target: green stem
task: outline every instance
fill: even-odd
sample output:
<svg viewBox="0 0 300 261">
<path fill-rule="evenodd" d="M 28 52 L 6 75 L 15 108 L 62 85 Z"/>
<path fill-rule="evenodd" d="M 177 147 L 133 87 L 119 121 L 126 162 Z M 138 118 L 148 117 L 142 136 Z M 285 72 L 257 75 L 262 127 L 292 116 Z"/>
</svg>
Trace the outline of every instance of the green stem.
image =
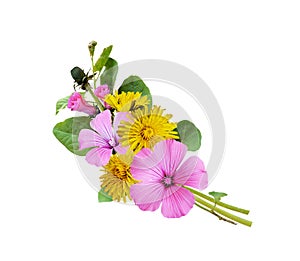
<svg viewBox="0 0 300 261">
<path fill-rule="evenodd" d="M 103 67 L 99 69 L 99 72 L 95 81 L 96 82 L 97 82 L 99 78 Z"/>
<path fill-rule="evenodd" d="M 241 213 L 245 214 L 249 214 L 250 211 L 230 205 L 220 201 L 219 202 L 215 202 L 214 198 L 213 198 L 202 193 L 201 192 L 190 187 L 184 186 L 184 187 L 190 191 L 195 195 L 196 195 L 201 198 L 205 199 L 209 201 L 227 209 L 228 209 Z"/>
<path fill-rule="evenodd" d="M 85 87 L 88 91 L 95 101 L 101 112 L 102 111 L 105 109 L 103 105 L 101 103 L 97 96 L 96 96 L 91 88 L 90 84 L 86 84 Z"/>
<path fill-rule="evenodd" d="M 233 220 L 226 219 L 223 217 L 219 215 L 212 210 L 210 210 L 206 208 L 205 208 L 199 204 L 200 203 L 195 202 L 195 205 L 200 208 L 210 213 L 211 214 L 212 214 L 219 218 L 219 219 L 232 224 L 236 225 L 238 224 L 232 221 Z"/>
<path fill-rule="evenodd" d="M 217 207 L 213 208 L 215 207 L 211 204 L 196 196 L 195 197 L 196 202 L 202 205 L 211 210 L 213 211 L 211 212 L 216 212 L 225 217 L 236 222 L 250 227 L 252 224 L 252 222 L 248 220 L 241 218 L 232 214 Z"/>
<path fill-rule="evenodd" d="M 91 56 L 92 68 L 93 74 L 94 75 L 95 71 L 94 73 L 94 58 L 95 57 Z M 95 77 L 93 76 L 94 88 L 95 90 L 96 88 L 96 81 Z"/>
<path fill-rule="evenodd" d="M 210 213 L 212 213 L 211 210 L 208 209 L 200 205 L 199 203 L 195 202 L 195 205 L 204 210 Z"/>
</svg>

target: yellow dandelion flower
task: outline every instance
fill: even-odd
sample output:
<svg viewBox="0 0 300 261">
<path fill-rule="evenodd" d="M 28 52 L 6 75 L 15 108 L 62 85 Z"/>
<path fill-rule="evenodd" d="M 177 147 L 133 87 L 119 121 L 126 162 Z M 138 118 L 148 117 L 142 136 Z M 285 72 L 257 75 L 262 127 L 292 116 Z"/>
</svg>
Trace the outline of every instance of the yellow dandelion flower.
<svg viewBox="0 0 300 261">
<path fill-rule="evenodd" d="M 122 199 L 125 203 L 127 198 L 131 199 L 130 194 L 130 185 L 134 184 L 139 182 L 133 178 L 130 172 L 130 167 L 133 157 L 133 153 L 129 151 L 125 154 L 121 155 L 116 154 L 112 155 L 107 165 L 104 166 L 105 175 L 100 176 L 100 181 L 102 182 L 101 186 L 107 194 L 111 196 L 113 200 L 120 201 Z"/>
<path fill-rule="evenodd" d="M 113 94 L 114 95 L 110 94 L 105 97 L 105 102 L 115 109 L 119 112 L 123 112 L 132 111 L 141 108 L 146 107 L 149 103 L 147 96 L 140 96 L 143 94 L 139 92 L 133 93 L 135 92 L 123 92 L 119 95 L 117 91 Z"/>
<path fill-rule="evenodd" d="M 177 131 L 173 130 L 177 127 L 177 123 L 168 122 L 173 115 L 169 114 L 163 115 L 164 111 L 165 110 L 158 106 L 154 106 L 149 112 L 148 107 L 134 111 L 128 117 L 128 121 L 121 121 L 121 125 L 119 127 L 117 132 L 120 137 L 120 141 L 124 147 L 130 146 L 130 149 L 136 153 L 140 151 L 143 148 L 153 148 L 156 143 L 162 140 L 169 139 L 178 139 L 179 137 Z"/>
</svg>

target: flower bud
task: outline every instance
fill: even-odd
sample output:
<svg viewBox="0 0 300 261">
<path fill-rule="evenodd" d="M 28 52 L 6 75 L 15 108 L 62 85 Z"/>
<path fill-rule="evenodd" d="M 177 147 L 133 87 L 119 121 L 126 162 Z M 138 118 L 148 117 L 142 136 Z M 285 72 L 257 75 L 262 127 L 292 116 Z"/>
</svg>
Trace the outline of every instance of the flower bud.
<svg viewBox="0 0 300 261">
<path fill-rule="evenodd" d="M 70 111 L 75 111 L 87 113 L 87 114 L 92 115 L 96 113 L 96 108 L 93 106 L 88 104 L 82 97 L 80 93 L 76 92 L 74 92 L 70 97 L 68 101 L 68 103 L 67 107 L 72 110 Z"/>
<path fill-rule="evenodd" d="M 95 47 L 97 44 L 97 42 L 95 41 L 91 41 L 88 46 L 89 52 L 90 52 L 90 56 L 93 57 L 94 55 Z"/>
<path fill-rule="evenodd" d="M 108 85 L 104 84 L 106 85 L 101 85 L 96 88 L 94 92 L 96 96 L 102 100 L 104 100 L 105 96 L 110 93 L 110 89 L 109 89 Z"/>
</svg>

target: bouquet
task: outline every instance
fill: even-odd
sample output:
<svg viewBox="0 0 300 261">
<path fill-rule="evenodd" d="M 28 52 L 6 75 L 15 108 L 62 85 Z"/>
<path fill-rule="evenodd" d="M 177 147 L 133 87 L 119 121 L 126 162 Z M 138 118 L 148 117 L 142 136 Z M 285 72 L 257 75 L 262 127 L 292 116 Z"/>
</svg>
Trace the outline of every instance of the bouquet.
<svg viewBox="0 0 300 261">
<path fill-rule="evenodd" d="M 53 130 L 54 136 L 72 153 L 84 157 L 88 163 L 99 168 L 99 178 L 101 182 L 98 194 L 98 202 L 105 202 L 115 201 L 122 202 L 132 202 L 143 211 L 156 211 L 159 207 L 163 216 L 169 218 L 177 218 L 187 215 L 194 205 L 217 217 L 221 220 L 234 224 L 240 223 L 249 227 L 253 223 L 232 213 L 233 212 L 248 214 L 247 210 L 224 203 L 221 198 L 228 195 L 226 193 L 212 191 L 207 194 L 200 192 L 208 187 L 208 177 L 204 162 L 197 156 L 186 157 L 187 151 L 198 151 L 201 144 L 201 132 L 192 122 L 185 120 L 178 122 L 172 121 L 172 115 L 167 112 L 158 104 L 152 104 L 152 98 L 150 90 L 139 76 L 132 75 L 125 79 L 119 87 L 114 86 L 118 70 L 118 62 L 110 57 L 112 46 L 104 48 L 99 58 L 95 62 L 94 55 L 97 43 L 93 40 L 88 46 L 91 62 L 91 69 L 86 73 L 79 67 L 75 67 L 70 71 L 74 82 L 72 94 L 57 101 L 56 106 L 56 114 L 66 108 L 78 112 L 76 116 L 56 124 Z"/>
</svg>

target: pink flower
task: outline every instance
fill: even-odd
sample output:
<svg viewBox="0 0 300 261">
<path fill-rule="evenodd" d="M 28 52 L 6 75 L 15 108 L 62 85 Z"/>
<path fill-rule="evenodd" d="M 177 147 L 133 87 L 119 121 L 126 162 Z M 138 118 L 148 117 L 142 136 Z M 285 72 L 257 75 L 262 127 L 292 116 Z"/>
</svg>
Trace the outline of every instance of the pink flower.
<svg viewBox="0 0 300 261">
<path fill-rule="evenodd" d="M 67 107 L 71 109 L 73 111 L 77 111 L 86 113 L 90 115 L 92 115 L 96 113 L 96 110 L 94 106 L 88 104 L 82 97 L 80 93 L 76 92 L 74 92 L 69 98 Z"/>
<path fill-rule="evenodd" d="M 110 93 L 110 89 L 109 89 L 108 85 L 104 84 L 106 85 L 101 85 L 96 88 L 94 92 L 96 96 L 102 100 L 104 104 L 104 107 L 107 109 L 111 109 L 111 106 L 104 101 L 106 95 Z"/>
<path fill-rule="evenodd" d="M 118 153 L 122 154 L 126 152 L 127 148 L 122 147 L 118 142 L 119 138 L 116 131 L 121 120 L 126 120 L 127 113 L 121 112 L 117 113 L 115 117 L 113 127 L 112 125 L 111 112 L 108 110 L 106 110 L 96 116 L 90 123 L 90 125 L 93 130 L 88 129 L 84 129 L 80 131 L 78 139 L 79 145 L 80 150 L 93 147 L 86 155 L 87 162 L 91 164 L 99 167 L 107 164 L 108 163 L 114 148 Z"/>
<path fill-rule="evenodd" d="M 106 85 L 101 85 L 96 88 L 94 92 L 96 96 L 102 100 L 104 100 L 105 96 L 110 93 L 110 89 L 109 89 L 108 85 L 104 84 Z"/>
<path fill-rule="evenodd" d="M 193 194 L 181 185 L 189 186 L 198 189 L 203 189 L 207 187 L 208 183 L 208 177 L 203 163 L 197 156 L 192 156 L 179 166 L 183 159 L 187 151 L 187 146 L 174 140 L 165 140 L 156 144 L 153 151 L 147 149 L 143 149 L 135 156 L 131 166 L 131 173 L 135 179 L 142 181 L 131 186 L 130 193 L 132 198 L 137 206 L 142 210 L 154 211 L 158 209 L 160 205 L 163 216 L 170 218 L 177 218 L 186 215 L 194 205 L 195 200 Z"/>
</svg>

